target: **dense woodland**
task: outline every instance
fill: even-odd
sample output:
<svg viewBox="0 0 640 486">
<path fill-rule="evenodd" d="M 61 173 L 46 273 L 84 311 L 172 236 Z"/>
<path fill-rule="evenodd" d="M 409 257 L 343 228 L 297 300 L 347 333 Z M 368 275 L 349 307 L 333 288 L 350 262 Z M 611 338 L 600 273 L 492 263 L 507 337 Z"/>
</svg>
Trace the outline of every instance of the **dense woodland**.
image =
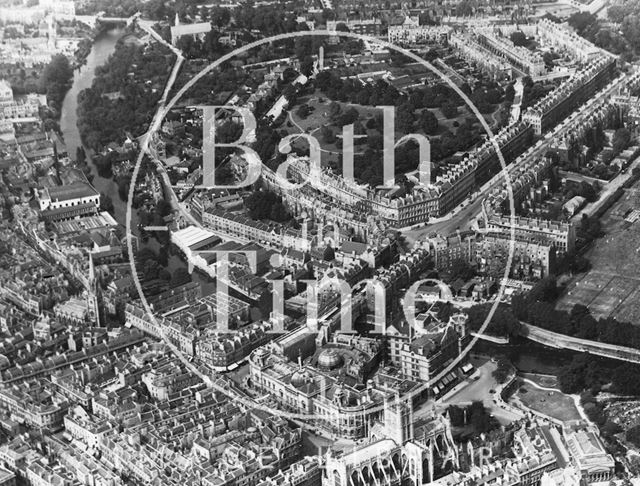
<svg viewBox="0 0 640 486">
<path fill-rule="evenodd" d="M 59 114 L 66 93 L 71 86 L 73 79 L 73 70 L 67 57 L 61 54 L 56 54 L 42 72 L 38 85 L 39 90 L 47 95 L 47 104 Z"/>
<path fill-rule="evenodd" d="M 172 58 L 165 47 L 154 43 L 148 48 L 134 44 L 127 44 L 120 42 L 106 64 L 96 69 L 96 76 L 91 87 L 81 92 L 78 98 L 78 126 L 84 145 L 94 150 L 98 151 L 112 142 L 123 143 L 127 132 L 134 136 L 141 136 L 146 130 L 161 94 L 171 66 Z"/>
</svg>

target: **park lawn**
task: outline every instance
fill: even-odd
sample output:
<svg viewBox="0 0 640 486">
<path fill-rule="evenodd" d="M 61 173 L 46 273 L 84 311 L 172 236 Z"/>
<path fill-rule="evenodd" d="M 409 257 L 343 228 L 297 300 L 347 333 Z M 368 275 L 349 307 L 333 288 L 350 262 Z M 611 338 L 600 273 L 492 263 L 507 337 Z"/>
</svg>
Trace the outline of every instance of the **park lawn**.
<svg viewBox="0 0 640 486">
<path fill-rule="evenodd" d="M 526 407 L 565 422 L 575 420 L 581 420 L 580 412 L 578 411 L 572 398 L 556 390 L 550 390 L 539 388 L 530 383 L 524 382 L 515 395 L 522 403 Z"/>
</svg>

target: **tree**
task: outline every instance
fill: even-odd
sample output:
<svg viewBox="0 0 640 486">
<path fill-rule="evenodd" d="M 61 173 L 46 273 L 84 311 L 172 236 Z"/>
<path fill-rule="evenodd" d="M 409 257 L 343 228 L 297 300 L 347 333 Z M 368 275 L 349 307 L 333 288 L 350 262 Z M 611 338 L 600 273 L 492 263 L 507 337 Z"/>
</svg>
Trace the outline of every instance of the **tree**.
<svg viewBox="0 0 640 486">
<path fill-rule="evenodd" d="M 211 18 L 213 22 L 217 27 L 221 28 L 227 25 L 231 19 L 231 14 L 229 9 L 224 7 L 214 6 L 211 13 Z"/>
<path fill-rule="evenodd" d="M 42 73 L 38 82 L 39 91 L 46 93 L 48 102 L 58 113 L 61 109 L 62 103 L 67 91 L 71 86 L 73 75 L 73 70 L 67 57 L 61 54 L 56 54 L 51 60 Z"/>
<path fill-rule="evenodd" d="M 342 111 L 340 104 L 334 101 L 329 106 L 328 110 L 328 114 L 331 119 L 334 119 L 338 117 Z"/>
<path fill-rule="evenodd" d="M 601 224 L 599 219 L 594 217 L 590 217 L 585 214 L 583 214 L 578 231 L 579 235 L 588 241 L 590 241 L 600 236 L 601 232 Z"/>
<path fill-rule="evenodd" d="M 612 375 L 613 387 L 616 392 L 626 395 L 640 395 L 640 381 L 637 379 L 640 372 L 640 366 L 633 363 L 625 363 L 615 368 L 615 369 Z"/>
<path fill-rule="evenodd" d="M 451 265 L 450 276 L 450 280 L 455 280 L 459 278 L 465 281 L 469 280 L 475 276 L 477 272 L 467 261 L 463 260 L 457 260 Z"/>
<path fill-rule="evenodd" d="M 413 109 L 419 109 L 423 108 L 423 95 L 420 91 L 416 90 L 415 90 L 410 93 L 408 102 Z"/>
<path fill-rule="evenodd" d="M 458 107 L 450 100 L 448 99 L 442 104 L 441 109 L 442 113 L 445 117 L 450 119 L 456 117 L 458 114 Z"/>
<path fill-rule="evenodd" d="M 332 144 L 335 142 L 336 138 L 332 130 L 329 126 L 325 125 L 320 129 L 320 134 L 322 138 L 323 141 L 328 144 Z"/>
<path fill-rule="evenodd" d="M 424 109 L 421 114 L 419 120 L 419 125 L 422 130 L 428 135 L 434 135 L 438 132 L 439 125 L 437 117 L 428 109 Z"/>
<path fill-rule="evenodd" d="M 627 430 L 626 435 L 626 440 L 630 442 L 638 447 L 640 447 L 640 425 L 636 425 Z"/>
<path fill-rule="evenodd" d="M 530 302 L 542 301 L 545 302 L 554 302 L 559 293 L 555 276 L 549 276 L 540 280 L 531 290 L 528 297 Z"/>
<path fill-rule="evenodd" d="M 339 116 L 336 122 L 339 126 L 349 125 L 356 122 L 359 117 L 359 113 L 357 109 L 353 107 L 349 107 L 341 116 Z"/>
<path fill-rule="evenodd" d="M 561 390 L 565 393 L 576 393 L 581 391 L 585 388 L 584 373 L 587 364 L 586 361 L 586 355 L 578 355 L 573 358 L 571 363 L 560 368 L 558 376 L 558 382 Z"/>
<path fill-rule="evenodd" d="M 296 111 L 296 115 L 300 118 L 302 119 L 306 119 L 310 112 L 309 107 L 307 104 L 301 104 Z"/>
<path fill-rule="evenodd" d="M 465 409 L 455 405 L 450 405 L 447 409 L 448 414 L 452 425 L 456 427 L 460 427 L 466 425 L 465 418 Z"/>
<path fill-rule="evenodd" d="M 521 31 L 515 31 L 511 34 L 510 38 L 514 45 L 519 46 L 526 46 L 528 42 L 526 35 Z"/>
<path fill-rule="evenodd" d="M 173 273 L 171 277 L 170 284 L 171 287 L 174 288 L 189 282 L 191 281 L 191 276 L 187 269 L 182 267 L 178 267 Z"/>
<path fill-rule="evenodd" d="M 396 128 L 401 132 L 406 133 L 411 133 L 415 119 L 413 112 L 413 107 L 408 103 L 404 103 L 398 107 L 396 119 Z"/>
<path fill-rule="evenodd" d="M 476 433 L 479 434 L 486 433 L 495 428 L 499 425 L 495 419 L 488 414 L 486 409 L 481 401 L 474 401 L 469 408 L 467 415 L 470 416 L 470 422 L 473 426 Z"/>
<path fill-rule="evenodd" d="M 168 282 L 170 281 L 172 277 L 170 272 L 165 268 L 159 267 L 157 271 L 157 278 L 164 281 Z"/>
<path fill-rule="evenodd" d="M 300 63 L 300 73 L 306 75 L 304 76 L 308 76 L 311 75 L 313 68 L 314 62 L 313 58 L 309 55 L 305 55 L 307 56 L 303 57 Z"/>
<path fill-rule="evenodd" d="M 522 326 L 519 320 L 515 316 L 509 307 L 500 305 L 496 310 L 485 332 L 488 334 L 495 336 L 509 337 L 510 338 L 522 335 Z M 473 306 L 466 311 L 469 318 L 469 328 L 474 331 L 478 331 L 484 323 L 488 315 L 491 308 L 491 304 L 479 304 Z"/>
<path fill-rule="evenodd" d="M 282 202 L 282 198 L 273 192 L 267 191 L 256 191 L 245 199 L 245 205 L 249 211 L 251 218 L 256 220 L 269 219 L 279 222 L 283 222 L 289 219 L 290 216 Z"/>
<path fill-rule="evenodd" d="M 511 363 L 506 357 L 503 357 L 498 360 L 497 364 L 497 368 L 492 372 L 492 375 L 496 380 L 499 384 L 504 384 L 507 380 L 513 369 L 513 365 Z"/>
<path fill-rule="evenodd" d="M 585 12 L 577 12 L 570 16 L 567 22 L 572 27 L 581 35 L 597 21 L 597 17 L 591 13 Z"/>
<path fill-rule="evenodd" d="M 325 248 L 325 249 L 323 253 L 323 260 L 329 262 L 335 260 L 335 251 L 330 245 Z"/>
<path fill-rule="evenodd" d="M 630 131 L 626 128 L 620 128 L 615 131 L 612 141 L 612 146 L 614 154 L 618 154 L 627 148 L 631 140 L 631 135 Z"/>
<path fill-rule="evenodd" d="M 629 15 L 625 17 L 622 23 L 622 31 L 625 38 L 629 43 L 633 49 L 638 50 L 640 47 L 640 11 L 636 11 L 636 13 Z"/>
<path fill-rule="evenodd" d="M 466 0 L 457 4 L 456 9 L 456 16 L 460 17 L 469 16 L 473 14 L 474 10 L 472 2 L 468 0 Z"/>
<path fill-rule="evenodd" d="M 76 148 L 76 163 L 80 166 L 84 165 L 86 161 L 86 153 L 84 147 L 80 146 Z"/>
<path fill-rule="evenodd" d="M 286 208 L 282 202 L 278 201 L 273 204 L 271 208 L 270 215 L 270 219 L 277 222 L 283 222 L 289 220 L 290 216 Z"/>
<path fill-rule="evenodd" d="M 105 211 L 111 213 L 113 216 L 114 212 L 114 205 L 112 199 L 109 195 L 102 193 L 100 193 L 100 209 L 101 211 Z"/>
<path fill-rule="evenodd" d="M 513 83 L 506 85 L 505 92 L 505 101 L 512 103 L 514 99 L 515 95 L 515 89 Z"/>
<path fill-rule="evenodd" d="M 589 202 L 593 202 L 597 200 L 598 196 L 597 192 L 592 185 L 585 181 L 581 181 L 579 188 L 579 195 L 585 198 Z"/>
</svg>

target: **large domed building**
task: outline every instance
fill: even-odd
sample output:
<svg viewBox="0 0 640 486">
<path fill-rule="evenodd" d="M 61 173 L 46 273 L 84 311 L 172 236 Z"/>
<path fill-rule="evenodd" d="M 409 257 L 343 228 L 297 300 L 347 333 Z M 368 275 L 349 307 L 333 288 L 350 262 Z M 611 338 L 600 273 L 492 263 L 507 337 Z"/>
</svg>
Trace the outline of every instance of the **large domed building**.
<svg viewBox="0 0 640 486">
<path fill-rule="evenodd" d="M 334 349 L 330 348 L 324 350 L 319 354 L 317 364 L 320 369 L 327 371 L 330 371 L 342 367 L 344 363 L 344 358 Z"/>
</svg>

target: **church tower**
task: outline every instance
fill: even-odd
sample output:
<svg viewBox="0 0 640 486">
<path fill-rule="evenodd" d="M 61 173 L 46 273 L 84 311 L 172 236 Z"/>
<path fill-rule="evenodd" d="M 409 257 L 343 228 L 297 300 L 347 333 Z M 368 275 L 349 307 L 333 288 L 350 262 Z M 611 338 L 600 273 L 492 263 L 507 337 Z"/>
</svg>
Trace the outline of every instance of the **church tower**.
<svg viewBox="0 0 640 486">
<path fill-rule="evenodd" d="M 398 445 L 402 445 L 413 438 L 413 406 L 410 399 L 406 400 L 401 400 L 399 394 L 396 394 L 395 398 L 391 400 L 387 398 L 384 405 L 384 427 L 386 436 L 395 441 Z"/>
</svg>

